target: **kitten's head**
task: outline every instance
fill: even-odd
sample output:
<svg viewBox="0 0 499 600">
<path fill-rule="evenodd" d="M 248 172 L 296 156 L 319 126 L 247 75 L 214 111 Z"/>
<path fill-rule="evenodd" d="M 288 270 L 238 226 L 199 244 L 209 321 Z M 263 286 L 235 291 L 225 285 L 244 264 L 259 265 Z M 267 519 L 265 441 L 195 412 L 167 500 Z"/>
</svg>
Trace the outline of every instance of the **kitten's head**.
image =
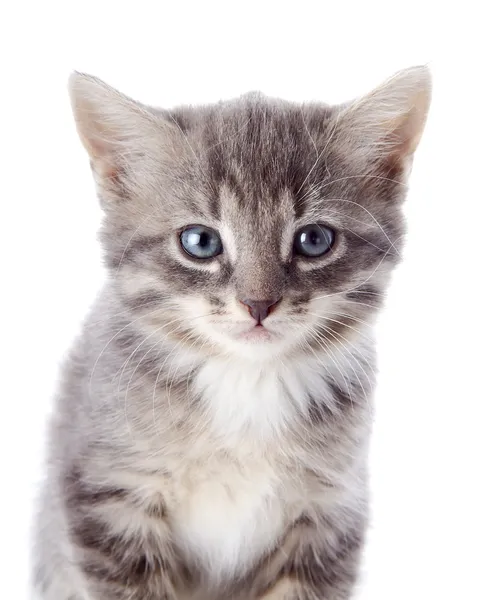
<svg viewBox="0 0 499 600">
<path fill-rule="evenodd" d="M 90 158 L 104 212 L 103 240 L 107 265 L 119 297 L 139 325 L 202 352 L 238 354 L 255 359 L 343 344 L 375 313 L 387 283 L 387 278 L 398 258 L 403 227 L 401 207 L 411 160 L 421 136 L 429 106 L 430 78 L 425 66 L 403 71 L 360 100 L 334 107 L 318 104 L 299 105 L 255 94 L 209 106 L 164 111 L 140 105 L 93 77 L 75 73 L 70 80 L 70 92 L 78 130 Z"/>
</svg>

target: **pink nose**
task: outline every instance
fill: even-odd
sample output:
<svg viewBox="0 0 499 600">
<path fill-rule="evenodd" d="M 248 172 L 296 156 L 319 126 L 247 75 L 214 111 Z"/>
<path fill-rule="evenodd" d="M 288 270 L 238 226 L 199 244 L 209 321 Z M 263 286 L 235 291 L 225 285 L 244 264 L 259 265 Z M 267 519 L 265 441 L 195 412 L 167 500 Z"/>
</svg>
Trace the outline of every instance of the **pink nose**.
<svg viewBox="0 0 499 600">
<path fill-rule="evenodd" d="M 266 300 L 240 300 L 241 303 L 248 309 L 249 313 L 257 322 L 259 324 L 274 310 L 276 306 L 280 301 L 280 299 L 268 299 Z"/>
</svg>

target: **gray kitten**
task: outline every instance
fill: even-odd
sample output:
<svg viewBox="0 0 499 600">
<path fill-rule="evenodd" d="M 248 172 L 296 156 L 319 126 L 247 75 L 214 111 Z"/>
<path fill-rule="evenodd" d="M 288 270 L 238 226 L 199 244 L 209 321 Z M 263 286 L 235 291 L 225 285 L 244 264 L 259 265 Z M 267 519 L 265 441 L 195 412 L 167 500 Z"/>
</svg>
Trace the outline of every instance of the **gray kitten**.
<svg viewBox="0 0 499 600">
<path fill-rule="evenodd" d="M 105 217 L 101 233 L 109 278 L 67 360 L 51 426 L 47 474 L 40 501 L 34 557 L 34 597 L 45 600 L 347 600 L 354 591 L 366 528 L 368 499 L 366 463 L 372 418 L 370 400 L 374 383 L 375 354 L 370 330 L 398 256 L 404 229 L 401 208 L 411 161 L 423 130 L 430 99 L 430 76 L 425 66 L 402 71 L 362 99 L 334 107 L 318 104 L 299 105 L 254 94 L 214 105 L 168 111 L 142 106 L 89 75 L 75 74 L 70 78 L 70 93 L 79 134 L 88 153 Z"/>
</svg>

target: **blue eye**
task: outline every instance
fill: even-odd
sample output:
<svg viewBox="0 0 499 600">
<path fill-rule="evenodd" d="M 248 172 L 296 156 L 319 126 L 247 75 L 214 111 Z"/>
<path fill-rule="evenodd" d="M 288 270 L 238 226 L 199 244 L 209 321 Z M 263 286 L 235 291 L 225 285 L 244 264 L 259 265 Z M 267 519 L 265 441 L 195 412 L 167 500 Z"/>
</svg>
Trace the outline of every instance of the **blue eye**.
<svg viewBox="0 0 499 600">
<path fill-rule="evenodd" d="M 319 257 L 329 252 L 334 244 L 335 234 L 333 230 L 326 226 L 318 224 L 310 224 L 300 229 L 296 234 L 294 240 L 294 253 L 308 257 Z"/>
<path fill-rule="evenodd" d="M 180 235 L 180 243 L 183 249 L 189 256 L 200 259 L 207 259 L 212 258 L 220 254 L 223 250 L 221 239 L 217 232 L 207 227 L 195 225 L 185 228 Z"/>
</svg>

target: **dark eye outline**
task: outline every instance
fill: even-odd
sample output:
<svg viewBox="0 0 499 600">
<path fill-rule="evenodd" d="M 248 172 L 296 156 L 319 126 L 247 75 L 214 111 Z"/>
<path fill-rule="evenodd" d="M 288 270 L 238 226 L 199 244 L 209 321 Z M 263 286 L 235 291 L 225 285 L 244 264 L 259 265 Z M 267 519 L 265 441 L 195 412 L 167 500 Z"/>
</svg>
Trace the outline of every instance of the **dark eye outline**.
<svg viewBox="0 0 499 600">
<path fill-rule="evenodd" d="M 320 258 L 324 256 L 330 252 L 334 248 L 337 236 L 337 233 L 334 229 L 323 223 L 311 223 L 306 225 L 305 225 L 296 231 L 293 240 L 293 254 L 307 259 L 313 259 Z M 297 239 L 300 234 L 309 227 L 316 227 L 329 233 L 331 238 L 327 248 L 319 254 L 308 254 L 302 251 L 302 248 L 297 246 Z"/>
<path fill-rule="evenodd" d="M 223 246 L 220 234 L 214 229 L 210 227 L 204 225 L 196 224 L 189 224 L 178 231 L 178 242 L 179 246 L 184 254 L 190 258 L 196 260 L 204 261 L 208 261 L 213 259 L 223 253 Z M 214 254 L 207 256 L 198 256 L 189 252 L 182 242 L 182 237 L 185 232 L 195 228 L 200 228 L 215 235 L 218 239 L 219 243 L 218 251 Z"/>
</svg>

